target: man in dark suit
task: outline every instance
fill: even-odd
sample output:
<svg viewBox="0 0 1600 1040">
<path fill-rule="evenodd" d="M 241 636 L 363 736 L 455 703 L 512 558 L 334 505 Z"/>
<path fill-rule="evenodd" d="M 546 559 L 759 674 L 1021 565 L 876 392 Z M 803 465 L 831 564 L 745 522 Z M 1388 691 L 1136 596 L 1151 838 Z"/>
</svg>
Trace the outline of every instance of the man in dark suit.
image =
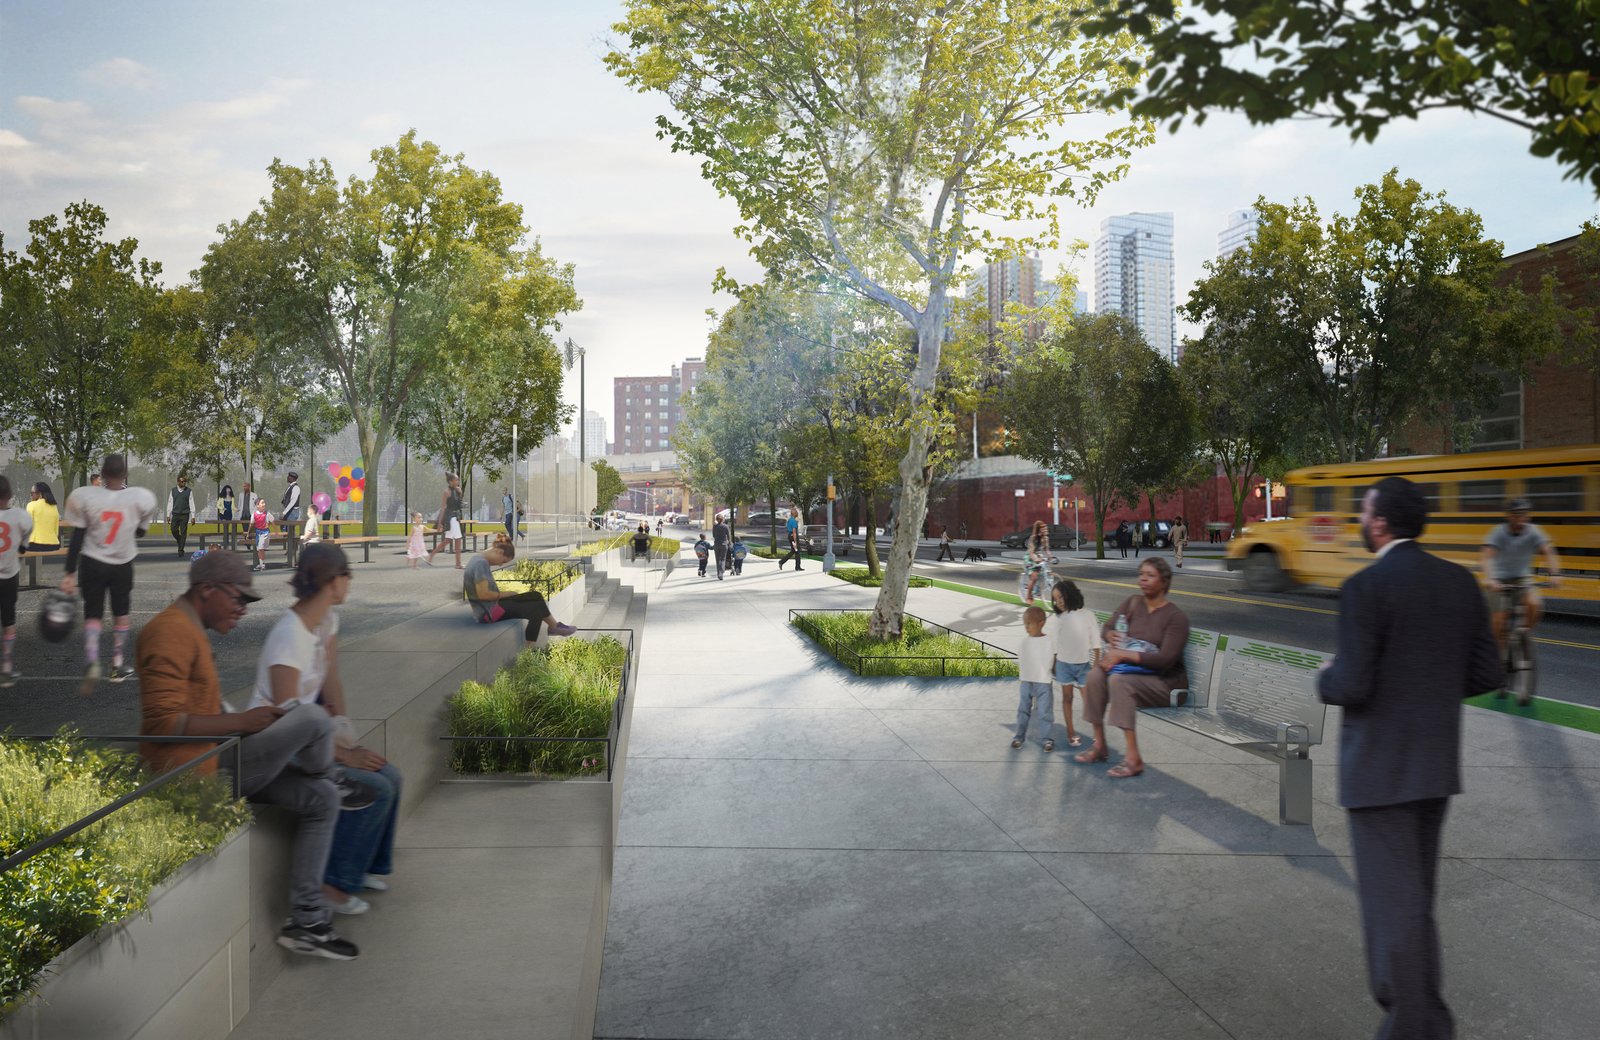
<svg viewBox="0 0 1600 1040">
<path fill-rule="evenodd" d="M 1341 598 L 1338 654 L 1317 679 L 1321 699 L 1344 708 L 1341 734 L 1339 800 L 1348 811 L 1372 994 L 1385 1012 L 1378 1040 L 1439 1040 L 1454 1037 L 1453 1019 L 1442 997 L 1441 952 L 1434 911 L 1442 828 L 1450 796 L 1460 792 L 1461 700 L 1500 687 L 1503 678 L 1483 596 L 1467 569 L 1428 553 L 1415 542 L 1426 524 L 1427 506 L 1416 484 L 1389 476 L 1367 491 L 1360 520 L 1364 543 L 1379 559 L 1344 582 Z"/>
</svg>

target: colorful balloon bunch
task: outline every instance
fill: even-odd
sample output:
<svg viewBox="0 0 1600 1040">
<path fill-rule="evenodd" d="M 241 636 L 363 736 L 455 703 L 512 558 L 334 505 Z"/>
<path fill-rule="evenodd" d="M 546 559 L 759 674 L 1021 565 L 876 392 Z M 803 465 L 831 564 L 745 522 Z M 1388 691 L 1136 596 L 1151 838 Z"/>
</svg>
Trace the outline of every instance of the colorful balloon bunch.
<svg viewBox="0 0 1600 1040">
<path fill-rule="evenodd" d="M 365 485 L 365 470 L 359 463 L 354 466 L 331 462 L 327 465 L 328 476 L 336 481 L 336 499 L 341 502 L 359 503 L 363 501 Z M 317 504 L 320 512 L 326 512 L 331 500 L 326 493 L 319 492 L 313 499 Z"/>
</svg>

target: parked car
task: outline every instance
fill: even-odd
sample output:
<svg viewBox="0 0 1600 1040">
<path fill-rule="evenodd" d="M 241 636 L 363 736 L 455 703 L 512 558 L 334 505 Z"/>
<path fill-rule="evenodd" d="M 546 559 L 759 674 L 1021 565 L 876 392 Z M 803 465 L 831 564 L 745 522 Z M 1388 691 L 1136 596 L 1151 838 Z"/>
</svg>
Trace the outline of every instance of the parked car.
<svg viewBox="0 0 1600 1040">
<path fill-rule="evenodd" d="M 742 524 L 744 530 L 768 529 L 772 524 L 773 514 L 766 511 L 750 513 L 748 517 Z M 782 529 L 787 519 L 787 513 L 779 513 L 776 519 L 776 526 Z"/>
<path fill-rule="evenodd" d="M 1166 521 L 1151 521 L 1145 520 L 1134 522 L 1135 528 L 1144 530 L 1146 534 L 1145 545 L 1160 548 L 1171 548 L 1170 534 L 1171 524 Z M 1113 526 L 1106 530 L 1105 540 L 1108 545 L 1114 544 L 1117 527 Z"/>
<path fill-rule="evenodd" d="M 827 548 L 827 525 L 807 525 L 802 531 L 801 546 L 803 552 L 818 554 L 825 552 Z M 837 555 L 848 555 L 850 544 L 850 538 L 843 529 L 835 528 L 833 537 L 834 551 Z"/>
<path fill-rule="evenodd" d="M 1051 549 L 1075 550 L 1088 537 L 1065 525 L 1046 525 Z M 1025 549 L 1032 532 L 1032 527 L 1001 536 L 1000 544 L 1012 549 Z"/>
</svg>

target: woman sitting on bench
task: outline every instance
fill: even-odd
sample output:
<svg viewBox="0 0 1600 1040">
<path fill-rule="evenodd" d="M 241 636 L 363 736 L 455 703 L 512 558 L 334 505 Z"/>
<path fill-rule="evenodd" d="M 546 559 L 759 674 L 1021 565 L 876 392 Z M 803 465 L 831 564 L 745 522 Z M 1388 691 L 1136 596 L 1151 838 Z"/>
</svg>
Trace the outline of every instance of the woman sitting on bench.
<svg viewBox="0 0 1600 1040">
<path fill-rule="evenodd" d="M 503 534 L 499 534 L 491 547 L 474 557 L 465 567 L 463 581 L 465 595 L 479 623 L 492 623 L 509 618 L 526 620 L 525 640 L 530 647 L 537 641 L 539 624 L 547 625 L 552 636 L 569 636 L 578 630 L 574 626 L 556 621 L 553 617 L 543 595 L 536 590 L 513 593 L 500 591 L 493 575 L 493 568 L 505 566 L 515 557 L 515 545 Z"/>
<path fill-rule="evenodd" d="M 1090 749 L 1074 757 L 1081 763 L 1104 761 L 1108 756 L 1105 725 L 1108 707 L 1110 724 L 1124 731 L 1127 747 L 1125 758 L 1108 772 L 1113 779 L 1139 776 L 1144 767 L 1135 732 L 1135 721 L 1139 707 L 1163 707 L 1169 704 L 1172 690 L 1188 687 L 1184 653 L 1190 633 L 1190 623 L 1185 613 L 1167 598 L 1173 571 L 1164 558 L 1145 558 L 1138 569 L 1139 594 L 1128 598 L 1115 610 L 1102 629 L 1107 645 L 1089 676 L 1085 689 L 1085 718 L 1093 727 L 1094 741 Z"/>
</svg>

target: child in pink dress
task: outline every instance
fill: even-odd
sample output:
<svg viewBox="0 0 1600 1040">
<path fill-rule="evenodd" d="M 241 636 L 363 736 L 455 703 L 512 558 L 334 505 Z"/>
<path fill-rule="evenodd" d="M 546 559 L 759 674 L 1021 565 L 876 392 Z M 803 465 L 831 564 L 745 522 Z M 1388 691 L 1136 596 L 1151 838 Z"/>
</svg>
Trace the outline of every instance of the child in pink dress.
<svg viewBox="0 0 1600 1040">
<path fill-rule="evenodd" d="M 418 560 L 428 554 L 425 545 L 425 527 L 422 515 L 419 511 L 412 514 L 412 525 L 407 547 L 408 566 L 412 569 L 416 569 Z"/>
</svg>

